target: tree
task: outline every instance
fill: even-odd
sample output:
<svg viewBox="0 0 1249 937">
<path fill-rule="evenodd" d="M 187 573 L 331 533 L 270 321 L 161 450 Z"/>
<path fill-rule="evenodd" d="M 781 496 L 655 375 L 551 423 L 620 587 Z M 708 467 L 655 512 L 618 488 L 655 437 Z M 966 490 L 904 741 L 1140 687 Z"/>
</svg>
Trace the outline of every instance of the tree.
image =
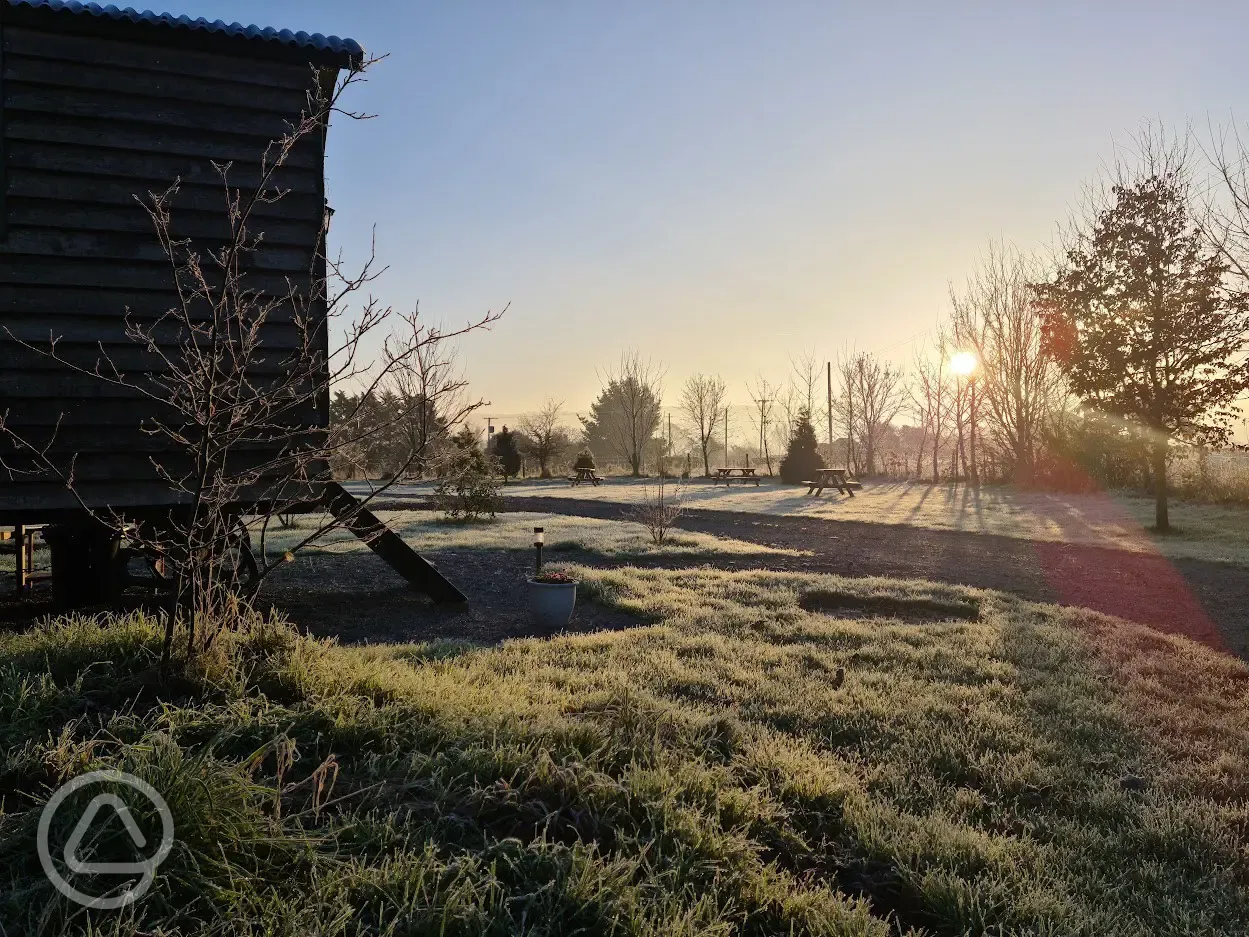
<svg viewBox="0 0 1249 937">
<path fill-rule="evenodd" d="M 632 476 L 640 476 L 644 460 L 660 424 L 662 395 L 662 372 L 634 350 L 622 354 L 618 369 L 608 372 L 598 399 L 592 404 L 590 416 L 581 418 L 585 443 L 592 450 L 615 457 L 629 466 Z"/>
<path fill-rule="evenodd" d="M 493 517 L 503 505 L 494 476 L 498 467 L 497 460 L 483 453 L 478 440 L 478 433 L 465 425 L 451 438 L 449 451 L 443 467 L 443 475 L 434 492 L 435 503 L 449 518 L 471 522 L 486 516 Z"/>
<path fill-rule="evenodd" d="M 683 386 L 680 401 L 681 411 L 689 423 L 692 435 L 702 456 L 705 476 L 710 477 L 709 453 L 716 428 L 723 416 L 727 387 L 718 376 L 695 374 L 689 378 Z"/>
<path fill-rule="evenodd" d="M 838 396 L 834 402 L 835 418 L 846 439 L 846 469 L 857 475 L 860 470 L 855 442 L 858 429 L 860 415 L 856 409 L 856 379 L 855 370 L 858 353 L 844 349 L 838 356 L 836 367 L 839 380 L 839 389 Z"/>
<path fill-rule="evenodd" d="M 336 447 L 331 462 L 334 477 L 340 479 L 369 478 L 371 471 L 383 461 L 386 452 L 390 447 L 389 434 L 382 431 L 383 420 L 376 397 L 361 399 L 360 395 L 349 394 L 342 390 L 336 390 L 332 396 L 329 415 L 330 420 L 331 442 Z"/>
<path fill-rule="evenodd" d="M 948 342 L 943 330 L 939 330 L 929 355 L 916 354 L 915 363 L 916 378 L 911 390 L 914 411 L 921 420 L 926 430 L 925 437 L 931 446 L 932 483 L 939 482 L 939 461 L 941 448 L 947 441 L 949 424 L 954 411 L 953 397 L 954 393 L 948 368 L 949 360 Z M 921 470 L 917 460 L 917 475 Z M 920 457 L 922 461 L 923 451 L 921 445 Z"/>
<path fill-rule="evenodd" d="M 1046 430 L 1061 410 L 1066 394 L 1061 371 L 1043 346 L 1043 321 L 1031 284 L 1037 277 L 1034 267 L 1017 249 L 991 243 L 987 255 L 960 295 L 951 292 L 954 343 L 975 353 L 978 366 L 974 413 L 969 404 L 967 418 L 973 428 L 980 425 L 982 412 L 989 440 L 1016 480 L 1031 480 Z"/>
<path fill-rule="evenodd" d="M 770 448 L 770 429 L 774 429 L 775 422 L 772 418 L 772 412 L 776 403 L 777 392 L 764 377 L 758 376 L 755 387 L 748 390 L 756 409 L 752 413 L 752 420 L 759 435 L 760 456 L 765 462 L 768 475 L 773 473 Z"/>
<path fill-rule="evenodd" d="M 560 425 L 560 415 L 563 403 L 549 398 L 538 412 L 523 416 L 520 422 L 520 428 L 530 441 L 526 451 L 539 462 L 540 478 L 551 478 L 550 464 L 571 447 L 571 440 L 568 434 Z"/>
<path fill-rule="evenodd" d="M 787 451 L 780 464 L 780 477 L 786 483 L 795 484 L 814 479 L 816 470 L 824 467 L 824 462 L 818 451 L 818 444 L 809 411 L 802 409 L 794 423 Z"/>
<path fill-rule="evenodd" d="M 1249 363 L 1242 357 L 1249 321 L 1246 293 L 1229 289 L 1227 257 L 1205 242 L 1191 215 L 1184 153 L 1174 149 L 1164 152 L 1153 149 L 1138 170 L 1120 174 L 1105 203 L 1080 225 L 1056 275 L 1035 287 L 1041 310 L 1045 348 L 1060 365 L 1074 393 L 1090 408 L 1129 421 L 1147 435 L 1150 442 L 1156 529 L 1168 531 L 1167 458 L 1171 438 L 1217 443 L 1226 442 L 1237 410 L 1233 401 L 1249 387 Z"/>
<path fill-rule="evenodd" d="M 666 473 L 661 472 L 653 489 L 649 483 L 643 489 L 641 502 L 629 510 L 626 516 L 637 522 L 646 528 L 655 546 L 662 546 L 683 512 L 684 506 L 684 489 L 679 485 L 673 490 L 669 490 L 666 481 Z"/>
<path fill-rule="evenodd" d="M 869 476 L 876 472 L 876 457 L 880 449 L 882 440 L 902 407 L 906 397 L 906 389 L 900 369 L 869 354 L 859 356 L 857 364 L 858 395 L 861 414 L 862 440 L 866 472 Z"/>
<path fill-rule="evenodd" d="M 791 371 L 790 382 L 798 409 L 805 409 L 814 424 L 821 412 L 819 404 L 822 396 L 819 391 L 823 385 L 823 374 L 814 350 L 809 350 L 790 358 Z"/>
<path fill-rule="evenodd" d="M 494 453 L 499 465 L 499 469 L 505 484 L 508 478 L 518 476 L 521 466 L 521 457 L 515 434 L 504 424 L 501 430 L 494 438 Z"/>
<path fill-rule="evenodd" d="M 426 474 L 436 453 L 444 447 L 452 427 L 447 418 L 462 407 L 465 382 L 459 369 L 455 349 L 446 349 L 436 355 L 433 348 L 423 348 L 405 355 L 403 346 L 391 340 L 385 343 L 382 353 L 386 376 L 379 386 L 383 410 L 397 416 L 387 442 L 392 450 L 389 466 L 406 451 L 419 450 L 423 456 L 407 468 L 407 473 L 420 477 Z M 419 315 L 419 303 L 411 314 L 414 319 Z"/>
<path fill-rule="evenodd" d="M 772 428 L 773 437 L 772 441 L 778 452 L 787 449 L 792 435 L 793 428 L 802 410 L 801 397 L 792 379 L 783 385 L 778 384 L 771 389 L 771 404 L 768 409 L 776 417 L 769 416 L 767 422 Z"/>
<path fill-rule="evenodd" d="M 848 438 L 863 456 L 862 470 L 869 475 L 876 472 L 876 456 L 883 434 L 901 409 L 907 397 L 900 370 L 868 353 L 853 353 L 842 357 L 838 364 L 842 385 L 840 396 L 840 416 Z M 860 468 L 857 459 L 851 454 L 856 472 Z"/>
</svg>

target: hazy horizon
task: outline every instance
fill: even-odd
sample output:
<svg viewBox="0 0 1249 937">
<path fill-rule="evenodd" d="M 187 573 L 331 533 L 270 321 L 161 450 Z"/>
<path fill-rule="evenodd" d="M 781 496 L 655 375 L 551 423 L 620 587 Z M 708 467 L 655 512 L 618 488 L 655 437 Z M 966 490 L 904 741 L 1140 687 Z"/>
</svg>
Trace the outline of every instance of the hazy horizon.
<svg viewBox="0 0 1249 937">
<path fill-rule="evenodd" d="M 552 397 L 565 400 L 569 415 L 587 410 L 603 371 L 629 346 L 664 364 L 670 392 L 694 371 L 720 373 L 735 403 L 747 404 L 747 379 L 783 380 L 792 354 L 811 350 L 822 360 L 849 345 L 903 362 L 947 308 L 948 289 L 968 277 L 991 238 L 1043 250 L 1086 184 L 1143 123 L 1225 122 L 1242 98 L 1249 68 L 1237 46 L 1249 9 L 1212 3 L 1180 16 L 1159 4 L 1050 5 L 1028 11 L 976 4 L 952 12 L 905 4 L 838 9 L 826 4 L 571 5 L 431 4 L 183 0 L 173 12 L 350 36 L 375 53 L 389 53 L 347 103 L 379 116 L 363 124 L 339 119 L 330 136 L 327 171 L 336 245 L 358 259 L 376 228 L 379 259 L 390 268 L 376 288 L 382 300 L 452 324 L 512 303 L 503 322 L 463 343 L 467 376 L 495 413 L 519 414 Z"/>
</svg>

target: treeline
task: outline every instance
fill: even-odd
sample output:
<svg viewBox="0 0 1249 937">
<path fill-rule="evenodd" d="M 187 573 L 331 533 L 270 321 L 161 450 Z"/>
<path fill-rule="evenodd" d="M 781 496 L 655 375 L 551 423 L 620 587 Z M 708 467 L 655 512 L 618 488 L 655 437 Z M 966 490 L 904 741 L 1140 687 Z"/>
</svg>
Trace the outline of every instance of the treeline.
<svg viewBox="0 0 1249 937">
<path fill-rule="evenodd" d="M 523 416 L 515 429 L 505 425 L 490 438 L 488 449 L 482 449 L 479 435 L 463 425 L 464 419 L 481 405 L 461 406 L 453 417 L 437 401 L 418 396 L 408 397 L 388 391 L 352 395 L 338 390 L 330 403 L 331 431 L 340 439 L 352 441 L 339 447 L 332 469 L 337 479 L 386 478 L 398 473 L 405 479 L 439 478 L 479 449 L 496 473 L 506 478 L 527 473 L 547 477 L 570 470 L 582 441 L 563 424 L 562 402 L 549 400 L 540 411 Z M 411 452 L 422 453 L 414 459 Z"/>
</svg>

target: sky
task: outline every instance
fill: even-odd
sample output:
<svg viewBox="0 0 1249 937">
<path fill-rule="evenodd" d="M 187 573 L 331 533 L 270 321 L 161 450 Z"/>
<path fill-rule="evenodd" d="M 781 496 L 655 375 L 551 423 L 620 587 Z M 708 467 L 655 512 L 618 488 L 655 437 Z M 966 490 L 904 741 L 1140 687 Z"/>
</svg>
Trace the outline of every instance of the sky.
<svg viewBox="0 0 1249 937">
<path fill-rule="evenodd" d="M 965 281 L 992 238 L 1045 252 L 1085 186 L 1145 121 L 1200 127 L 1248 115 L 1247 4 L 1075 3 L 857 4 L 711 0 L 604 2 L 372 2 L 183 0 L 179 13 L 350 36 L 384 59 L 345 104 L 378 115 L 365 123 L 340 120 L 331 130 L 326 174 L 336 242 L 348 258 L 361 258 L 376 231 L 377 255 L 389 268 L 374 290 L 383 301 L 450 325 L 509 306 L 499 325 L 464 342 L 460 353 L 472 387 L 504 421 L 553 397 L 583 414 L 622 348 L 635 348 L 664 366 L 669 403 L 692 372 L 719 373 L 735 403 L 748 403 L 747 381 L 785 379 L 791 355 L 811 351 L 822 361 L 851 345 L 905 363 L 947 308 L 950 285 Z"/>
</svg>

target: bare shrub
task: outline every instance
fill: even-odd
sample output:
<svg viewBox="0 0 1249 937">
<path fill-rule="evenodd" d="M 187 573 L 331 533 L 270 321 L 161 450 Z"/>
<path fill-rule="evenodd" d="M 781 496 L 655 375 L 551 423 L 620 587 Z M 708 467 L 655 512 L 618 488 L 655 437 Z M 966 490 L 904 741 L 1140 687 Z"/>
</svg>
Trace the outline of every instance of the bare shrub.
<svg viewBox="0 0 1249 937">
<path fill-rule="evenodd" d="M 670 532 L 683 512 L 685 491 L 682 485 L 671 486 L 667 484 L 664 476 L 660 475 L 654 485 L 648 484 L 644 486 L 641 503 L 632 508 L 627 516 L 647 529 L 654 544 L 660 547 L 664 544 Z"/>
</svg>

